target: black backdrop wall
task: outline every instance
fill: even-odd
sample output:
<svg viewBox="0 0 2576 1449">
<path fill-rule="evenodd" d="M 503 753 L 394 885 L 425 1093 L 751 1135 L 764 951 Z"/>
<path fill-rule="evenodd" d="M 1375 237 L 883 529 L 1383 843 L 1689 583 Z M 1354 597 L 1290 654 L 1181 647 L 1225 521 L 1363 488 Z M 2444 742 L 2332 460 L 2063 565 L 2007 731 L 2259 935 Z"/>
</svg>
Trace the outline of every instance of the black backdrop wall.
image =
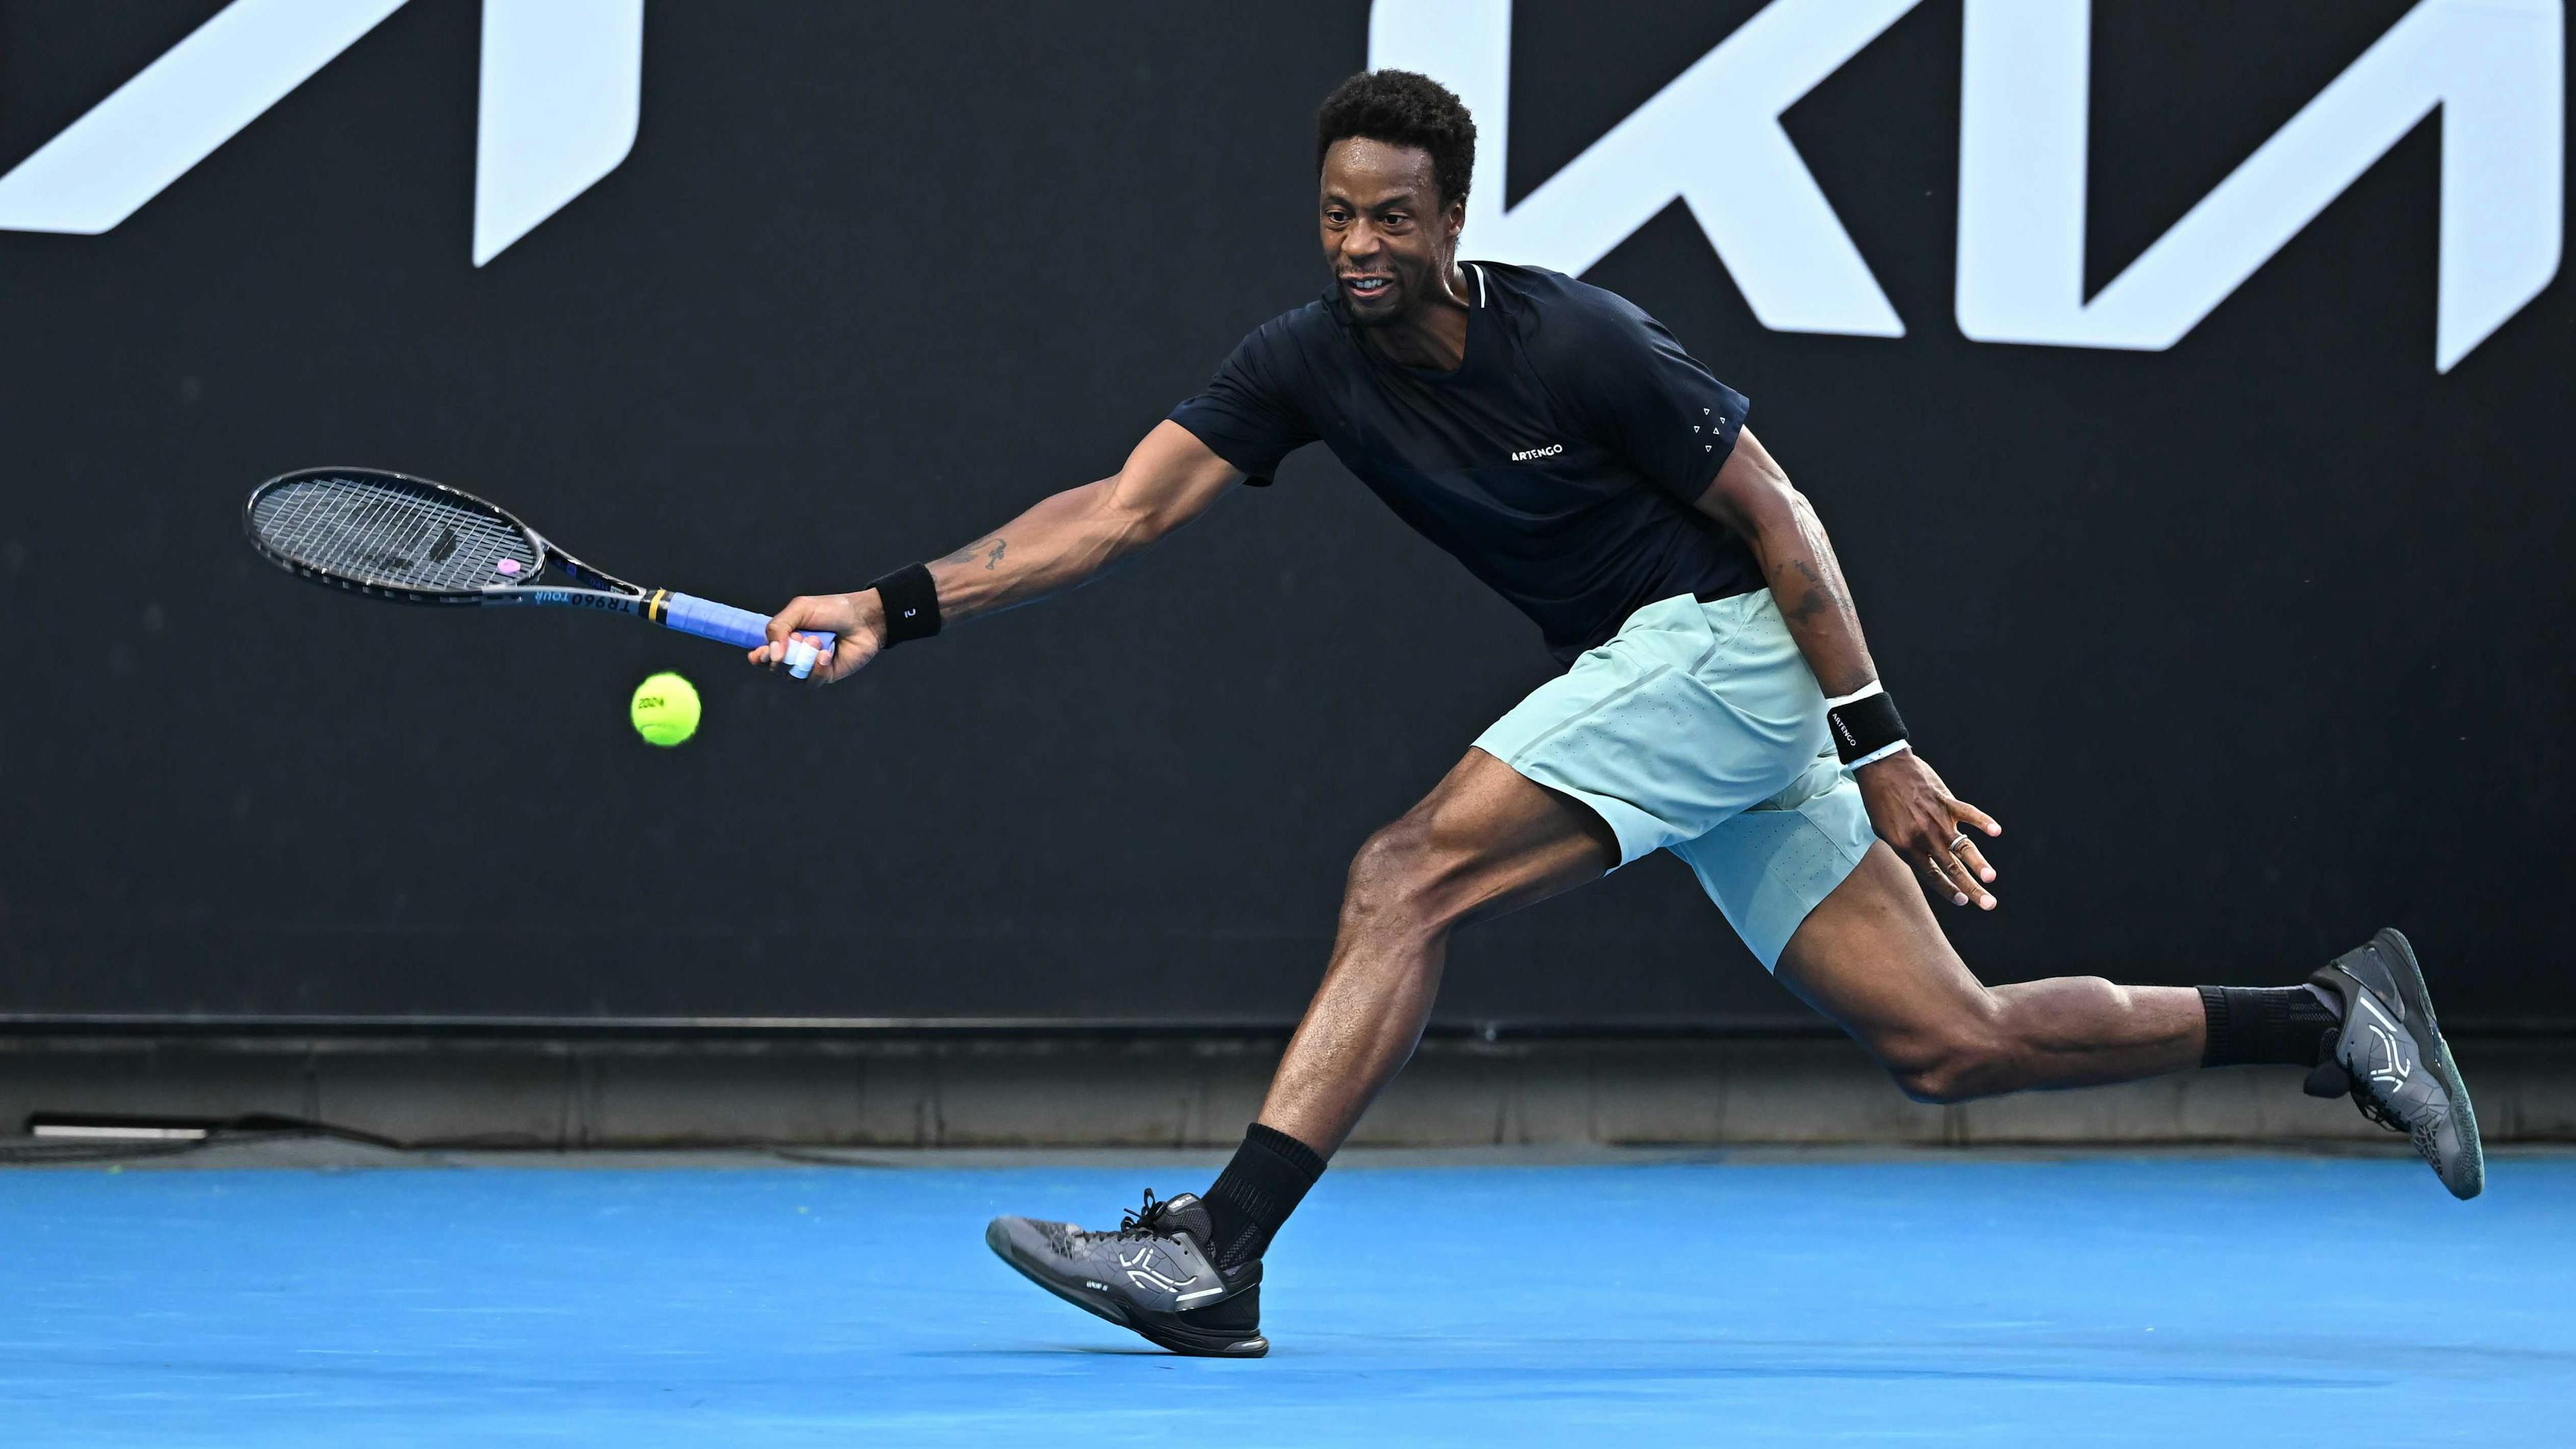
<svg viewBox="0 0 2576 1449">
<path fill-rule="evenodd" d="M 815 694 L 751 672 L 714 645 L 593 617 L 412 612 L 324 594 L 257 565 L 238 539 L 238 502 L 261 477 L 318 461 L 393 465 L 491 494 L 607 568 L 758 607 L 955 547 L 1047 491 L 1101 475 L 1254 324 L 1313 295 L 1310 110 L 1369 54 L 1366 6 L 656 4 L 647 12 L 641 136 L 621 167 L 482 269 L 470 265 L 478 7 L 415 0 L 121 226 L 98 237 L 0 233 L 0 1012 L 1292 1017 L 1319 973 L 1347 855 L 1549 668 L 1531 627 L 1403 528 L 1317 448 L 1096 588 L 902 651 L 853 685 Z M 1880 659 L 1931 760 L 2003 821 L 2001 911 L 1955 932 L 1990 981 L 2082 969 L 2155 982 L 2286 979 L 2385 921 L 2406 926 L 2445 973 L 2446 1011 L 2493 1020 L 2576 1013 L 2563 825 L 2570 806 L 2569 303 L 2555 285 L 2446 375 L 2432 366 L 2440 119 L 2426 121 L 2169 352 L 1972 344 L 1953 319 L 1962 9 L 1939 0 L 1914 10 L 1787 114 L 1787 129 L 1908 328 L 1900 340 L 1766 331 L 1681 206 L 1651 221 L 1588 273 L 1655 312 L 1755 404 L 1755 424 L 1834 529 Z M 2090 286 L 2115 274 L 2408 9 L 2403 0 L 2271 7 L 2102 1 L 2094 35 Z M 1442 1015 L 1516 1021 L 1798 1018 L 1678 867 L 1662 857 L 1462 940 Z M 1511 199 L 1539 183 L 1759 7 L 1520 1 L 1514 27 Z M 0 170 L 15 164 L 221 6 L 0 4 Z M 660 752 L 628 730 L 626 692 L 655 668 L 683 669 L 707 697 L 700 739 Z"/>
</svg>

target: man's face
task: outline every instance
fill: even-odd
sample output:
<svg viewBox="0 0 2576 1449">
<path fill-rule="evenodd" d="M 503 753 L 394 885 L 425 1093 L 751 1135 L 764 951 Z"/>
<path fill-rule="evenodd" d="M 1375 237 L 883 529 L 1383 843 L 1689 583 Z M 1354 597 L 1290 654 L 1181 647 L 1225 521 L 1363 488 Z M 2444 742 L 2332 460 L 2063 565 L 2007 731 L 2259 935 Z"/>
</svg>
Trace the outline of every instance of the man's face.
<svg viewBox="0 0 2576 1449">
<path fill-rule="evenodd" d="M 1427 150 L 1347 137 L 1327 150 L 1321 174 L 1319 220 L 1325 254 L 1350 319 L 1361 326 L 1381 326 L 1407 319 L 1446 292 L 1445 276 L 1463 216 L 1463 203 L 1443 204 Z"/>
</svg>

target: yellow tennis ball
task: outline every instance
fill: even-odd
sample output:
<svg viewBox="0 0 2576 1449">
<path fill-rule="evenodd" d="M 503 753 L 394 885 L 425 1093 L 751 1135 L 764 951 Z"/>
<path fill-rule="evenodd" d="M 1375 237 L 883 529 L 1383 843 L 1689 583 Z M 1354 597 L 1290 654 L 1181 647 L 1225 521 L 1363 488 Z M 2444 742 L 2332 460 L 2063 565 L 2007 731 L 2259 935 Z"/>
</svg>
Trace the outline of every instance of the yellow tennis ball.
<svg viewBox="0 0 2576 1449">
<path fill-rule="evenodd" d="M 676 673 L 664 672 L 652 675 L 638 685 L 630 701 L 630 717 L 638 733 L 652 745 L 667 747 L 680 745 L 693 737 L 701 718 L 701 699 L 691 682 Z"/>
</svg>

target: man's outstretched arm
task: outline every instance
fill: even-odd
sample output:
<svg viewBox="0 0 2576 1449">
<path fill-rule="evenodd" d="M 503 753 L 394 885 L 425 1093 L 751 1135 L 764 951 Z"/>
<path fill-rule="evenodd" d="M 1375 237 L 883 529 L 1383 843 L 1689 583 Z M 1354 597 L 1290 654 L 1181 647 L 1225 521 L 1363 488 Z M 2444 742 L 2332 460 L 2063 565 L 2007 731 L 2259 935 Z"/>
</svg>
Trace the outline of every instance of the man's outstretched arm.
<svg viewBox="0 0 2576 1449">
<path fill-rule="evenodd" d="M 995 532 L 928 565 L 944 624 L 1000 611 L 1085 583 L 1127 555 L 1201 514 L 1242 475 L 1186 429 L 1166 420 L 1147 434 L 1115 475 L 1050 495 Z M 863 667 L 884 648 L 885 620 L 880 595 L 872 588 L 849 593 L 795 598 L 773 616 L 768 642 L 748 656 L 757 665 L 777 665 L 791 632 L 828 632 L 839 636 L 835 650 L 814 671 L 818 681 L 839 680 Z"/>
<path fill-rule="evenodd" d="M 1831 699 L 1858 692 L 1878 679 L 1845 579 L 1817 514 L 1748 428 L 1696 506 L 1749 542 L 1784 620 L 1824 693 Z M 1951 795 L 1935 771 L 1912 750 L 1901 751 L 1860 767 L 1855 773 L 1877 834 L 1913 865 L 1951 902 L 1993 908 L 1996 898 L 1984 887 L 1996 874 L 1973 843 L 1951 850 L 1966 826 L 1997 836 L 2001 828 L 1981 810 Z"/>
</svg>

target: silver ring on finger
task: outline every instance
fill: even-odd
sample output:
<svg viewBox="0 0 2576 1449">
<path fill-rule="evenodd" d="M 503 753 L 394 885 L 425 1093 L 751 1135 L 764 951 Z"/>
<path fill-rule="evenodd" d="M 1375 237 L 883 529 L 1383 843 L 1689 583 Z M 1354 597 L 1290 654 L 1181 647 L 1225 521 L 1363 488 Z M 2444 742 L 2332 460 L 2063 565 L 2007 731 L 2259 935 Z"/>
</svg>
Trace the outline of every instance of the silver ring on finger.
<svg viewBox="0 0 2576 1449">
<path fill-rule="evenodd" d="M 1969 836 L 1962 832 L 1951 841 L 1947 847 L 1950 854 L 1955 858 L 1960 851 L 1971 843 Z"/>
</svg>

